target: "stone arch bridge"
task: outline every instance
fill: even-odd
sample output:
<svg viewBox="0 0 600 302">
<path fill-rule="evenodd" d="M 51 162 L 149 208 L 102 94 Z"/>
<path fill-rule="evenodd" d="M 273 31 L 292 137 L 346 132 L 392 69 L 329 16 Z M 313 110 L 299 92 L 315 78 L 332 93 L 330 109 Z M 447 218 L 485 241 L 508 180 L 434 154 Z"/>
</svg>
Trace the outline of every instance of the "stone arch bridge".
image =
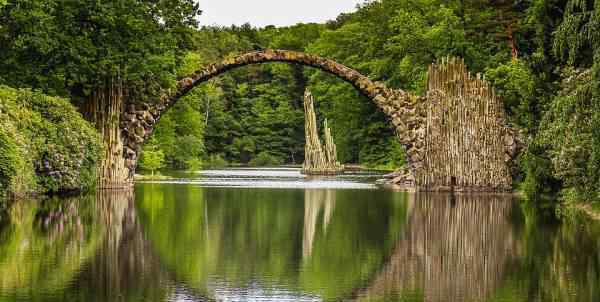
<svg viewBox="0 0 600 302">
<path fill-rule="evenodd" d="M 505 191 L 511 188 L 509 165 L 515 150 L 514 132 L 505 125 L 504 110 L 500 99 L 496 97 L 490 85 L 478 76 L 472 76 L 467 72 L 463 61 L 459 59 L 447 59 L 429 67 L 428 90 L 426 96 L 417 96 L 402 90 L 388 88 L 382 83 L 371 80 L 357 71 L 334 61 L 310 54 L 284 50 L 264 50 L 244 54 L 209 65 L 178 81 L 177 88 L 154 103 L 134 103 L 126 105 L 121 115 L 120 123 L 122 148 L 115 148 L 119 154 L 112 154 L 123 159 L 114 162 L 111 174 L 125 179 L 112 180 L 116 183 L 131 183 L 142 145 L 151 135 L 162 114 L 193 88 L 229 70 L 247 65 L 271 62 L 285 62 L 314 67 L 336 76 L 349 83 L 371 100 L 386 114 L 396 130 L 398 140 L 406 151 L 408 164 L 404 171 L 395 181 L 405 187 L 419 191 L 454 190 L 493 191 Z"/>
</svg>

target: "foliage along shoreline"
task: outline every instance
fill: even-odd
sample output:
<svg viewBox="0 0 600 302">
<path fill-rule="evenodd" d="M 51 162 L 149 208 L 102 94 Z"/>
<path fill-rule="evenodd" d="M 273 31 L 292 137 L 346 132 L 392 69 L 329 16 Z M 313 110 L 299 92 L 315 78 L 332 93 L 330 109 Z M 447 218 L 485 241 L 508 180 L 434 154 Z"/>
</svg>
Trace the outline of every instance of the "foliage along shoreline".
<svg viewBox="0 0 600 302">
<path fill-rule="evenodd" d="M 189 74 L 201 66 L 242 52 L 270 48 L 304 51 L 333 59 L 390 86 L 421 94 L 425 91 L 426 67 L 432 62 L 446 56 L 462 56 L 471 71 L 483 73 L 503 98 L 510 123 L 523 130 L 527 147 L 512 170 L 519 189 L 535 203 L 547 195 L 560 202 L 600 202 L 600 30 L 600 0 L 569 0 L 487 1 L 385 0 L 365 1 L 354 13 L 342 14 L 326 24 L 302 24 L 286 27 L 269 26 L 258 29 L 249 25 L 226 27 L 198 27 L 197 18 L 202 18 L 198 4 L 191 0 L 160 2 L 157 7 L 145 1 L 125 4 L 120 2 L 86 3 L 23 0 L 18 2 L 0 2 L 0 84 L 31 89 L 70 100 L 80 108 L 94 107 L 95 98 L 111 87 L 123 89 L 116 103 L 151 100 L 174 85 L 177 76 Z M 333 123 L 332 131 L 341 162 L 396 167 L 404 162 L 403 151 L 383 114 L 347 84 L 314 70 L 286 64 L 269 64 L 236 69 L 194 90 L 162 117 L 144 151 L 154 159 L 146 162 L 142 153 L 141 166 L 183 168 L 208 162 L 300 163 L 303 150 L 301 97 L 308 86 L 318 100 L 317 113 Z M 107 126 L 117 127 L 118 123 L 104 116 Z M 58 190 L 49 180 L 48 191 Z"/>
<path fill-rule="evenodd" d="M 46 95 L 26 89 L 15 89 L 0 85 L 0 195 L 23 196 L 29 194 L 50 194 L 92 190 L 95 186 L 97 164 L 100 157 L 100 138 L 96 131 L 66 99 Z"/>
<path fill-rule="evenodd" d="M 463 56 L 472 71 L 483 73 L 503 98 L 510 123 L 521 130 L 527 146 L 513 167 L 516 189 L 536 203 L 546 199 L 570 202 L 588 200 L 593 203 L 600 202 L 600 111 L 600 47 L 594 25 L 600 22 L 600 1 L 567 2 L 537 1 L 490 3 L 486 1 L 418 1 L 382 0 L 365 2 L 355 13 L 344 14 L 325 24 L 302 24 L 286 27 L 254 28 L 250 25 L 226 27 L 205 27 L 195 34 L 182 74 L 192 72 L 195 66 L 217 61 L 242 52 L 270 48 L 282 48 L 318 54 L 351 66 L 388 85 L 422 93 L 425 89 L 426 68 L 429 63 L 448 55 Z M 342 161 L 392 167 L 402 166 L 403 155 L 386 121 L 369 102 L 346 84 L 320 72 L 285 64 L 270 64 L 234 70 L 204 86 L 197 88 L 198 94 L 176 105 L 181 111 L 167 114 L 167 123 L 158 123 L 155 148 L 164 149 L 167 166 L 185 166 L 185 162 L 175 158 L 185 153 L 173 149 L 172 133 L 185 136 L 185 122 L 176 119 L 183 112 L 196 111 L 205 123 L 201 153 L 220 157 L 227 161 L 245 163 L 259 154 L 292 163 L 298 156 L 294 146 L 300 146 L 299 107 L 303 89 L 309 87 L 318 99 L 317 108 L 319 115 L 334 122 L 333 131 Z M 280 133 L 284 127 L 290 132 Z"/>
</svg>

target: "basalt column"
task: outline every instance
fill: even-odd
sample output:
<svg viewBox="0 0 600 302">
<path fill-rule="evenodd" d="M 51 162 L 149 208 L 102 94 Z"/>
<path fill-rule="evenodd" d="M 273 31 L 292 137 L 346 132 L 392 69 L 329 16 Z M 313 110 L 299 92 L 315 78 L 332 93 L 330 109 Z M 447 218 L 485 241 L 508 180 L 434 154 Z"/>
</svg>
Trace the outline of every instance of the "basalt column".
<svg viewBox="0 0 600 302">
<path fill-rule="evenodd" d="M 305 160 L 303 166 L 302 173 L 312 175 L 322 175 L 335 174 L 343 171 L 344 167 L 337 161 L 336 148 L 331 135 L 331 131 L 327 124 L 326 119 L 324 124 L 325 140 L 325 145 L 321 144 L 316 124 L 316 115 L 314 109 L 314 101 L 311 93 L 307 90 L 304 98 L 305 120 L 305 134 L 306 138 L 305 149 Z"/>
<path fill-rule="evenodd" d="M 328 121 L 326 118 L 323 125 L 324 133 L 324 141 L 325 139 L 324 149 L 326 160 L 329 165 L 335 169 L 341 171 L 345 168 L 340 164 L 337 158 L 337 148 L 334 142 L 331 134 L 331 130 L 328 125 Z"/>
<path fill-rule="evenodd" d="M 126 166 L 124 155 L 124 146 L 121 133 L 120 118 L 124 104 L 125 97 L 124 92 L 121 86 L 117 84 L 112 83 L 107 87 L 98 89 L 92 95 L 89 101 L 83 106 L 82 110 L 84 115 L 87 120 L 95 124 L 96 128 L 100 134 L 103 141 L 104 153 L 102 160 L 98 168 L 98 177 L 97 184 L 99 188 L 106 189 L 119 189 L 131 187 L 132 183 L 131 171 Z"/>
<path fill-rule="evenodd" d="M 423 170 L 416 174 L 419 190 L 442 190 L 449 189 L 459 191 L 506 191 L 511 189 L 512 181 L 509 168 L 514 142 L 514 133 L 506 124 L 503 105 L 501 99 L 497 97 L 491 85 L 478 74 L 474 76 L 467 72 L 463 59 L 453 58 L 442 60 L 441 64 L 434 64 L 429 67 L 427 100 L 422 106 L 426 116 L 425 151 Z"/>
</svg>

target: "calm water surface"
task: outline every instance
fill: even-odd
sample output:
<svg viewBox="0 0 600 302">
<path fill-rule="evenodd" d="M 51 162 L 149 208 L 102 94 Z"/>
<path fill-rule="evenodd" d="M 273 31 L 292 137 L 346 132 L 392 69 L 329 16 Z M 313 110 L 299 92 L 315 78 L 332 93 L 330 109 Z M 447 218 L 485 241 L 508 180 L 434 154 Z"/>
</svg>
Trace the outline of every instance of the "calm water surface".
<svg viewBox="0 0 600 302">
<path fill-rule="evenodd" d="M 132 193 L 105 192 L 87 196 L 38 201 L 28 200 L 0 206 L 0 301 L 600 301 L 600 224 L 575 217 L 569 223 L 555 224 L 544 214 L 509 196 L 487 195 L 408 194 L 379 189 L 373 184 L 377 174 L 357 173 L 334 177 L 305 178 L 294 168 L 278 169 L 231 169 L 174 174 L 175 180 L 151 183 L 138 183 Z"/>
</svg>

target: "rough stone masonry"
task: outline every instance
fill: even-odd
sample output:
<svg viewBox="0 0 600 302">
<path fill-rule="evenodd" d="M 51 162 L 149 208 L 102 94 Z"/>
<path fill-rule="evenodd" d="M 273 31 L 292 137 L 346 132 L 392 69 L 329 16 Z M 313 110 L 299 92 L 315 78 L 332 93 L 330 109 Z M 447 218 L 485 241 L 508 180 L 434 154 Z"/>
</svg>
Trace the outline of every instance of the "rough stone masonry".
<svg viewBox="0 0 600 302">
<path fill-rule="evenodd" d="M 511 189 L 512 182 L 509 167 L 516 150 L 516 132 L 506 126 L 501 100 L 495 95 L 490 85 L 478 76 L 473 77 L 467 72 L 463 61 L 458 59 L 448 59 L 438 64 L 433 64 L 429 70 L 428 91 L 426 96 L 416 96 L 400 89 L 390 89 L 380 82 L 372 81 L 357 71 L 331 60 L 300 52 L 281 50 L 264 50 L 239 55 L 205 67 L 178 81 L 177 90 L 170 91 L 154 103 L 133 103 L 125 106 L 121 118 L 124 162 L 132 178 L 137 164 L 138 155 L 145 140 L 149 138 L 162 114 L 194 87 L 231 69 L 247 65 L 271 62 L 286 62 L 314 67 L 337 76 L 349 83 L 374 102 L 389 118 L 396 130 L 397 136 L 407 155 L 407 165 L 395 182 L 410 190 L 425 191 L 450 190 L 463 191 L 506 191 Z"/>
</svg>

